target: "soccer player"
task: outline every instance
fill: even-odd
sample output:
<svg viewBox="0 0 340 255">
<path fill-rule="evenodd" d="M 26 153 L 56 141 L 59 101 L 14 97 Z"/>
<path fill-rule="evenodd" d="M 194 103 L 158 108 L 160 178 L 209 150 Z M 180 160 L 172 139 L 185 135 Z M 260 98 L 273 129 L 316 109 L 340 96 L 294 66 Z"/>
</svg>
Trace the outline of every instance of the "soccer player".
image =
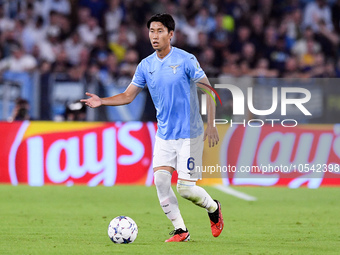
<svg viewBox="0 0 340 255">
<path fill-rule="evenodd" d="M 103 105 L 112 106 L 123 105 L 132 102 L 139 92 L 147 85 L 157 111 L 158 130 L 156 136 L 153 159 L 154 181 L 161 207 L 174 226 L 174 231 L 170 232 L 171 237 L 165 242 L 181 242 L 190 240 L 190 234 L 186 227 L 180 212 L 177 199 L 171 187 L 171 180 L 172 174 L 176 169 L 178 174 L 177 191 L 182 197 L 207 210 L 210 221 L 212 234 L 215 238 L 221 234 L 224 225 L 220 203 L 212 198 L 203 188 L 196 185 L 196 181 L 201 178 L 201 173 L 195 171 L 194 166 L 202 166 L 203 143 L 208 137 L 209 148 L 219 142 L 218 130 L 212 125 L 215 117 L 215 106 L 211 98 L 207 96 L 207 106 L 208 116 L 207 127 L 204 132 L 203 123 L 199 111 L 198 95 L 196 86 L 204 88 L 210 83 L 195 57 L 187 52 L 172 46 L 170 42 L 174 34 L 175 22 L 170 14 L 155 14 L 147 23 L 150 41 L 155 52 L 140 62 L 131 83 L 123 93 L 111 97 L 101 98 L 94 94 L 86 93 L 89 98 L 80 101 L 93 108 Z"/>
</svg>

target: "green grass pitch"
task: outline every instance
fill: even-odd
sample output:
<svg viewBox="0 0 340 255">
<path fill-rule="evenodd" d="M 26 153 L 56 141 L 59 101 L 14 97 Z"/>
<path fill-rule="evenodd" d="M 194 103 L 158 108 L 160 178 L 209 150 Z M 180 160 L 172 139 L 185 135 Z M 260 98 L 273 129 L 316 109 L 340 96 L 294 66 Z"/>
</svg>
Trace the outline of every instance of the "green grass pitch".
<svg viewBox="0 0 340 255">
<path fill-rule="evenodd" d="M 219 238 L 212 237 L 207 213 L 202 209 L 179 197 L 180 210 L 191 234 L 191 241 L 187 243 L 164 243 L 173 227 L 160 208 L 157 197 L 155 187 L 133 186 L 96 187 L 78 186 L 69 187 L 59 186 L 51 186 L 37 187 L 0 185 L 0 254 L 132 254 L 249 254 L 340 254 L 340 188 L 301 189 L 292 189 L 276 187 L 265 188 L 261 187 L 236 187 L 236 189 L 258 198 L 255 202 L 246 201 L 227 195 L 212 187 L 205 187 L 212 197 L 221 200 L 226 227 Z M 107 228 L 110 220 L 119 215 L 127 215 L 135 220 L 139 228 L 138 238 L 131 244 L 113 244 L 107 235 Z"/>
</svg>

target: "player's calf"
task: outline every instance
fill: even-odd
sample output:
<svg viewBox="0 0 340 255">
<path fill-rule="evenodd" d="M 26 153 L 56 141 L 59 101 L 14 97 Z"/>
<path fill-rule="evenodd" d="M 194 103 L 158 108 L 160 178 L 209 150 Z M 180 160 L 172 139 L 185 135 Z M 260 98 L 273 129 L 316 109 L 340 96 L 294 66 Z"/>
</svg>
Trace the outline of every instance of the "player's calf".
<svg viewBox="0 0 340 255">
<path fill-rule="evenodd" d="M 182 197 L 191 201 L 195 204 L 201 207 L 206 209 L 207 211 L 212 213 L 213 212 L 218 208 L 217 204 L 210 196 L 202 187 L 197 186 L 195 182 L 182 180 L 178 180 L 177 185 L 177 190 L 178 192 Z"/>
</svg>

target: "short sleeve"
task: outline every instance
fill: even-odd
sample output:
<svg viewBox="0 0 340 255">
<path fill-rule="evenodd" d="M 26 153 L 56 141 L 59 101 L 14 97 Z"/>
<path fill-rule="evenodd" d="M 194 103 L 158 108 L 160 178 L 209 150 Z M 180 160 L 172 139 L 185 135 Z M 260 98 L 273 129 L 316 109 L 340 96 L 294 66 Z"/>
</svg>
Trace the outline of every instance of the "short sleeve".
<svg viewBox="0 0 340 255">
<path fill-rule="evenodd" d="M 142 61 L 137 67 L 131 83 L 136 86 L 142 88 L 145 86 L 146 82 L 143 70 L 143 66 Z"/>
<path fill-rule="evenodd" d="M 205 76 L 205 73 L 201 67 L 195 56 L 191 55 L 186 59 L 186 71 L 190 78 L 192 80 L 195 82 L 199 81 L 201 79 Z"/>
</svg>

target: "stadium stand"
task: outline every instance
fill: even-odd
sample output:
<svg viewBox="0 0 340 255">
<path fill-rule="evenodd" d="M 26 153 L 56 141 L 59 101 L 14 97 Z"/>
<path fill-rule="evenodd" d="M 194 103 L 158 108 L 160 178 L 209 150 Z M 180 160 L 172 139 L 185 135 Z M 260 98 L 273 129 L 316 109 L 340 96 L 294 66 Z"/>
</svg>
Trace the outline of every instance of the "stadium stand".
<svg viewBox="0 0 340 255">
<path fill-rule="evenodd" d="M 80 93 L 89 89 L 104 97 L 115 91 L 121 91 L 129 84 L 138 62 L 152 52 L 145 23 L 148 17 L 157 12 L 167 12 L 173 15 L 177 25 L 173 45 L 195 54 L 209 78 L 238 77 L 269 78 L 340 78 L 340 52 L 339 48 L 340 36 L 340 0 L 327 1 L 323 0 L 258 0 L 254 1 L 238 0 L 168 0 L 158 1 L 148 0 L 134 1 L 112 0 L 80 0 L 76 1 L 60 0 L 16 0 L 0 2 L 0 66 L 3 84 L 15 83 L 20 90 L 20 96 L 28 100 L 31 105 L 30 111 L 34 119 L 55 120 L 62 120 L 68 103 L 75 101 L 75 96 L 61 95 L 63 83 L 57 82 L 56 75 L 76 87 L 76 92 Z M 151 99 L 146 92 L 140 95 L 138 105 L 145 105 L 145 110 L 134 111 L 135 106 L 124 106 L 120 109 L 106 108 L 104 113 L 89 115 L 86 120 L 155 120 Z M 0 105 L 5 105 L 6 109 L 1 109 L 1 119 L 6 120 L 12 112 L 14 99 L 3 92 L 0 96 Z M 8 60 L 20 62 L 14 50 L 23 49 L 22 58 L 26 58 L 30 65 L 14 71 Z M 21 72 L 20 79 L 16 79 L 12 72 Z M 317 105 L 326 105 L 318 100 Z"/>
</svg>

